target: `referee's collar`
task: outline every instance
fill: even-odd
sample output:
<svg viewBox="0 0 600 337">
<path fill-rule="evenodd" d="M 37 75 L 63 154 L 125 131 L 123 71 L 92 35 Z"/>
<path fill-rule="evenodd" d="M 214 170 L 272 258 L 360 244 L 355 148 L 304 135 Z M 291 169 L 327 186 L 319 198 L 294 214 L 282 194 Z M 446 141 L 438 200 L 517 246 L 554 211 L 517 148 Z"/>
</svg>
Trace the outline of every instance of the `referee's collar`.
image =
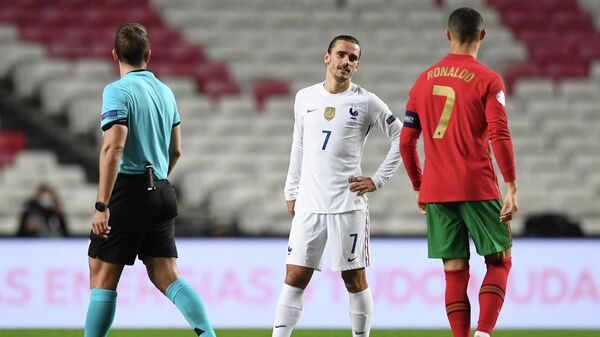
<svg viewBox="0 0 600 337">
<path fill-rule="evenodd" d="M 148 71 L 148 70 L 144 68 L 139 68 L 141 69 L 136 69 L 128 72 L 127 74 L 138 72 Z"/>
</svg>

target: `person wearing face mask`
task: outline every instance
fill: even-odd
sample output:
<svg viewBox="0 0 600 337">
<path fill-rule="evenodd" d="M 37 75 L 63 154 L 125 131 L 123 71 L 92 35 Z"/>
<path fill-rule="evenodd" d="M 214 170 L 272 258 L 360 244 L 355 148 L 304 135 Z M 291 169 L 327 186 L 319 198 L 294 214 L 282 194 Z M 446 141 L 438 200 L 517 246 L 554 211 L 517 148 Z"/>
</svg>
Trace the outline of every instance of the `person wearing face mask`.
<svg viewBox="0 0 600 337">
<path fill-rule="evenodd" d="M 23 211 L 21 215 L 19 228 L 17 234 L 18 237 L 64 237 L 69 236 L 69 234 L 61 203 L 55 192 L 50 186 L 43 184 L 38 187 L 34 197 L 25 203 Z"/>
</svg>

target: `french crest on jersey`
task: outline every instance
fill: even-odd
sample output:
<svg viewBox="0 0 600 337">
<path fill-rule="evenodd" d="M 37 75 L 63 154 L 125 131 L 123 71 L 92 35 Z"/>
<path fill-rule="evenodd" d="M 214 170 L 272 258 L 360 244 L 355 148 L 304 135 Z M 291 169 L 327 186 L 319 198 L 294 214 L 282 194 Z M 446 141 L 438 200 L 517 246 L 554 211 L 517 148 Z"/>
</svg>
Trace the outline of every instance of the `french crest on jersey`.
<svg viewBox="0 0 600 337">
<path fill-rule="evenodd" d="M 324 110 L 324 118 L 328 121 L 332 120 L 335 117 L 336 109 L 335 107 L 326 107 Z"/>
<path fill-rule="evenodd" d="M 359 116 L 359 111 L 353 106 L 354 107 L 350 107 L 349 111 L 350 117 L 351 115 L 350 119 L 355 120 L 357 120 L 358 114 Z"/>
</svg>

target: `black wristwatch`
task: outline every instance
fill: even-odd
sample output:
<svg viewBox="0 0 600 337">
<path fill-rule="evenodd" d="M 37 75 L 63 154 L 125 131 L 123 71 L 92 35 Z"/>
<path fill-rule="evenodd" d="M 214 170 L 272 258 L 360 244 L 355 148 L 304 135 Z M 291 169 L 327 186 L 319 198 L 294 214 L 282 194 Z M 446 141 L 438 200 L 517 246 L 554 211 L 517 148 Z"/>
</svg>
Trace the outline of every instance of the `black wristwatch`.
<svg viewBox="0 0 600 337">
<path fill-rule="evenodd" d="M 95 204 L 95 209 L 100 212 L 105 212 L 108 207 L 109 206 L 105 203 L 98 201 Z"/>
</svg>

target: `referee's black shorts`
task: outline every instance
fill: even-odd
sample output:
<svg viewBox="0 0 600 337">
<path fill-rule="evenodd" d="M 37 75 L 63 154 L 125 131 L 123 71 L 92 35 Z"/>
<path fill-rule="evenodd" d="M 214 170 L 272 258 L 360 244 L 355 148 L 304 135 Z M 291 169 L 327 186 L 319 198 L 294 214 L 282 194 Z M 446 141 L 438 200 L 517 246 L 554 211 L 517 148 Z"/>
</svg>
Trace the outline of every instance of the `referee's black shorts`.
<svg viewBox="0 0 600 337">
<path fill-rule="evenodd" d="M 131 175 L 118 174 L 109 203 L 110 216 L 109 221 L 111 228 L 107 240 L 90 233 L 90 243 L 88 251 L 88 256 L 112 263 L 130 265 L 134 265 L 136 254 L 142 262 L 147 257 L 177 257 L 177 252 L 174 235 L 174 221 L 177 214 L 177 201 L 174 189 L 168 180 L 159 180 L 155 181 L 156 190 L 148 191 L 146 187 L 146 175 Z"/>
</svg>

